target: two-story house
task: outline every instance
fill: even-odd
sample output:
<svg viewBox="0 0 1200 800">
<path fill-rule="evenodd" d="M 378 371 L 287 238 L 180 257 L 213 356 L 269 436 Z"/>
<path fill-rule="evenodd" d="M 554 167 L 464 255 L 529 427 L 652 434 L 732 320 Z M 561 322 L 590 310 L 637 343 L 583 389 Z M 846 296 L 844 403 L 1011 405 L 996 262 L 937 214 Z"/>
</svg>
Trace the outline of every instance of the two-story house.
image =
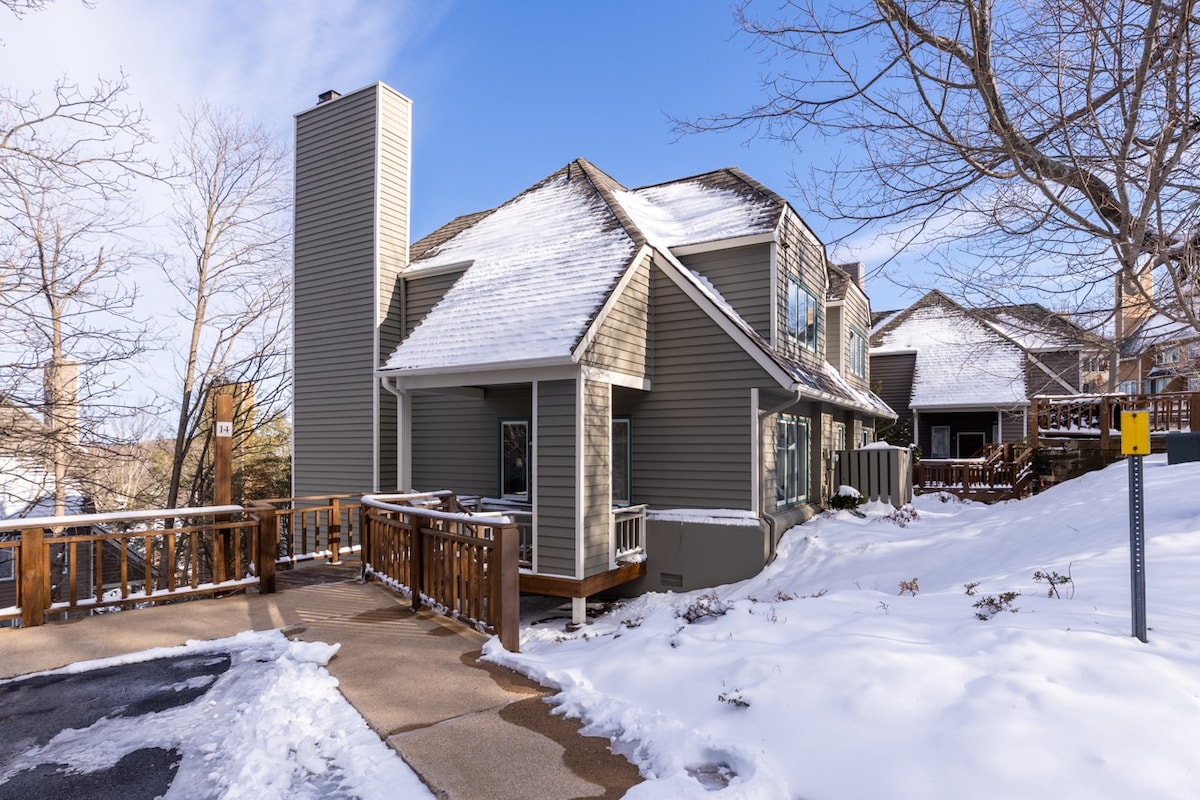
<svg viewBox="0 0 1200 800">
<path fill-rule="evenodd" d="M 583 159 L 572 161 L 496 208 L 461 217 L 406 247 L 408 100 L 381 84 L 344 96 L 333 95 L 297 117 L 295 469 L 297 495 L 361 488 L 445 490 L 497 499 L 531 511 L 532 537 L 523 589 L 577 598 L 624 583 L 624 591 L 709 586 L 755 574 L 767 561 L 782 531 L 808 517 L 828 496 L 832 453 L 868 439 L 877 421 L 895 416 L 870 390 L 866 345 L 870 314 L 859 265 L 838 268 L 828 262 L 824 246 L 786 200 L 733 167 L 630 190 Z M 646 506 L 644 559 L 629 569 L 616 539 L 615 515 L 629 505 Z"/>
<path fill-rule="evenodd" d="M 899 415 L 899 424 L 911 426 L 905 431 L 927 459 L 974 458 L 988 445 L 1017 441 L 1029 435 L 1031 397 L 1102 391 L 1107 375 L 1108 342 L 1065 317 L 1036 304 L 1008 305 L 967 309 L 935 289 L 906 309 L 877 316 L 871 335 L 871 370 L 876 391 Z"/>
</svg>

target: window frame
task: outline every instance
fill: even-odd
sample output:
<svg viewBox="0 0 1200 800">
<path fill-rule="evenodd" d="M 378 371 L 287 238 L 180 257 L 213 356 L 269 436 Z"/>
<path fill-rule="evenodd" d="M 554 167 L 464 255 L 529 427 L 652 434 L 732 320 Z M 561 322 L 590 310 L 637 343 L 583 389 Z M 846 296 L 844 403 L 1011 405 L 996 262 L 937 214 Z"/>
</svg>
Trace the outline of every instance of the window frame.
<svg viewBox="0 0 1200 800">
<path fill-rule="evenodd" d="M 821 324 L 821 310 L 819 298 L 805 286 L 803 282 L 795 275 L 788 275 L 786 291 L 787 312 L 785 322 L 785 331 L 788 338 L 798 346 L 814 353 L 818 352 L 818 347 Z M 810 323 L 808 313 L 811 308 L 812 315 Z"/>
<path fill-rule="evenodd" d="M 848 348 L 847 369 L 852 376 L 865 379 L 867 375 L 868 353 L 868 344 L 865 335 L 858 328 L 850 327 L 848 339 Z"/>
<path fill-rule="evenodd" d="M 779 414 L 776 421 L 775 461 L 776 507 L 780 509 L 794 507 L 808 502 L 811 459 L 811 427 L 809 418 L 791 414 Z M 788 458 L 789 452 L 793 458 Z"/>
<path fill-rule="evenodd" d="M 7 547 L 5 548 L 0 548 L 0 582 L 15 581 L 16 565 L 16 548 Z"/>
<path fill-rule="evenodd" d="M 528 502 L 532 502 L 532 476 L 530 466 L 530 452 L 531 448 L 530 433 L 530 420 L 526 418 L 501 418 L 498 422 L 498 451 L 497 456 L 498 498 L 502 499 Z M 525 490 L 521 492 L 506 492 L 508 474 L 506 470 L 507 456 L 507 449 L 506 430 L 517 427 L 524 428 L 524 466 L 523 464 Z"/>
<path fill-rule="evenodd" d="M 610 487 L 612 504 L 618 506 L 628 506 L 633 504 L 632 481 L 632 418 L 628 415 L 617 415 L 612 417 L 610 435 Z M 617 485 L 617 446 L 617 427 L 624 427 L 625 431 L 624 485 L 623 492 L 618 492 Z"/>
</svg>

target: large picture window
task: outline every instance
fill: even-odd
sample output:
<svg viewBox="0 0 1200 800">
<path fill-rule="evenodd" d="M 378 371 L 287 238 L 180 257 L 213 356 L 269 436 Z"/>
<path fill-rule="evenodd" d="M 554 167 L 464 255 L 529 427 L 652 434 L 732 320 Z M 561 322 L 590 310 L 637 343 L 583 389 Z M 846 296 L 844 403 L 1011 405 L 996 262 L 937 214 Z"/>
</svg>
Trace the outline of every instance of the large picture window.
<svg viewBox="0 0 1200 800">
<path fill-rule="evenodd" d="M 15 550 L 11 548 L 0 548 L 0 581 L 8 581 L 14 579 L 14 556 Z"/>
<path fill-rule="evenodd" d="M 529 501 L 530 470 L 529 425 L 528 420 L 500 420 L 500 497 L 507 499 Z"/>
<path fill-rule="evenodd" d="M 806 418 L 783 414 L 778 417 L 776 443 L 776 474 L 777 506 L 786 507 L 807 501 L 809 464 L 809 424 Z"/>
<path fill-rule="evenodd" d="M 629 417 L 613 417 L 612 421 L 611 480 L 612 501 L 614 505 L 625 506 L 632 504 L 631 477 L 631 421 Z"/>
<path fill-rule="evenodd" d="M 787 288 L 787 335 L 803 348 L 816 352 L 818 347 L 819 315 L 820 307 L 817 297 L 810 292 L 795 277 L 789 277 Z"/>
</svg>

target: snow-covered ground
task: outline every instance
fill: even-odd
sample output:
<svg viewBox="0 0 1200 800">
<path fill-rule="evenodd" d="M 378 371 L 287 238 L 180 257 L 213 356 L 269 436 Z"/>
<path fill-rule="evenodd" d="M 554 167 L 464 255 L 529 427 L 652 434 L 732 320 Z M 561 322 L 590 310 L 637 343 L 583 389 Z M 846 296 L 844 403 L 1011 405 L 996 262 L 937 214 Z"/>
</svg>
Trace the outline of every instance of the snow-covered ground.
<svg viewBox="0 0 1200 800">
<path fill-rule="evenodd" d="M 73 674 L 101 668 L 182 655 L 230 655 L 229 669 L 218 674 L 186 679 L 175 691 L 208 687 L 198 698 L 184 705 L 149 714 L 107 716 L 82 729 L 65 729 L 42 747 L 19 741 L 22 752 L 9 751 L 10 767 L 0 771 L 0 787 L 11 778 L 40 764 L 66 764 L 84 774 L 112 768 L 123 756 L 143 748 L 164 748 L 180 754 L 178 767 L 166 799 L 277 800 L 351 798 L 362 800 L 432 800 L 433 796 L 406 764 L 371 731 L 359 713 L 344 699 L 324 665 L 337 652 L 337 646 L 289 641 L 276 631 L 244 633 L 229 639 L 145 651 L 131 656 L 75 664 L 55 672 Z"/>
<path fill-rule="evenodd" d="M 525 629 L 519 655 L 489 644 L 488 657 L 560 689 L 560 709 L 609 737 L 648 777 L 628 798 L 880 799 L 885 798 L 1200 798 L 1200 493 L 1200 464 L 1167 465 L 1161 456 L 1145 461 L 1149 644 L 1131 635 L 1127 468 L 1123 462 L 1050 490 L 1038 497 L 989 507 L 926 496 L 915 501 L 915 514 L 893 514 L 889 506 L 868 506 L 865 519 L 840 511 L 793 529 L 783 538 L 778 559 L 757 577 L 710 592 L 652 594 L 630 602 L 575 634 L 549 624 Z"/>
<path fill-rule="evenodd" d="M 557 623 L 526 628 L 518 655 L 488 643 L 488 657 L 560 688 L 559 707 L 608 737 L 641 768 L 648 781 L 628 792 L 628 798 L 761 798 L 765 800 L 880 800 L 894 798 L 1197 798 L 1200 789 L 1200 494 L 1200 464 L 1170 466 L 1153 456 L 1145 470 L 1149 644 L 1130 636 L 1127 470 L 1123 462 L 1024 501 L 988 507 L 924 496 L 906 514 L 871 505 L 863 518 L 837 511 L 788 532 L 776 561 L 755 578 L 711 592 L 644 595 L 570 635 Z M 184 754 L 170 797 L 291 797 L 421 798 L 431 795 L 342 698 L 324 665 L 335 647 L 289 642 L 277 633 L 247 633 L 231 640 L 189 646 L 193 652 L 229 651 L 233 663 L 198 700 L 146 719 L 105 719 L 79 734 L 68 732 L 25 758 L 105 766 L 125 752 L 148 746 L 174 747 Z M 130 656 L 129 661 L 182 652 L 174 649 Z M 1036 574 L 1071 580 L 1052 585 Z"/>
</svg>

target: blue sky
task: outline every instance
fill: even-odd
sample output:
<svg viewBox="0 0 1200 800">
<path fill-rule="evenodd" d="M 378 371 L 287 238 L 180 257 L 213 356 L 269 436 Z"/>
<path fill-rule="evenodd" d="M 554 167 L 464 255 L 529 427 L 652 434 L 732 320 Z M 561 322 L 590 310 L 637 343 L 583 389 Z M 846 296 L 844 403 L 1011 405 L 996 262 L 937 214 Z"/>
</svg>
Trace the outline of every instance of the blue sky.
<svg viewBox="0 0 1200 800">
<path fill-rule="evenodd" d="M 607 0 L 600 2 L 445 0 L 206 0 L 96 0 L 90 9 L 75 0 L 59 0 L 47 10 L 16 22 L 0 16 L 0 73 L 8 86 L 43 91 L 62 73 L 82 81 L 123 70 L 162 142 L 170 141 L 178 109 L 197 97 L 239 109 L 288 140 L 294 113 L 312 105 L 322 90 L 346 92 L 382 80 L 414 101 L 412 232 L 418 238 L 458 215 L 495 206 L 574 159 L 583 156 L 627 186 L 647 185 L 733 164 L 789 199 L 827 243 L 845 232 L 801 204 L 792 176 L 806 176 L 808 165 L 833 156 L 820 140 L 788 145 L 749 138 L 749 131 L 675 136 L 669 119 L 743 109 L 757 98 L 764 59 L 751 39 L 737 32 L 731 0 Z M 917 297 L 880 278 L 867 285 L 877 310 L 905 305 Z M 833 253 L 839 259 L 860 258 L 877 267 L 879 243 L 861 236 Z"/>
</svg>

